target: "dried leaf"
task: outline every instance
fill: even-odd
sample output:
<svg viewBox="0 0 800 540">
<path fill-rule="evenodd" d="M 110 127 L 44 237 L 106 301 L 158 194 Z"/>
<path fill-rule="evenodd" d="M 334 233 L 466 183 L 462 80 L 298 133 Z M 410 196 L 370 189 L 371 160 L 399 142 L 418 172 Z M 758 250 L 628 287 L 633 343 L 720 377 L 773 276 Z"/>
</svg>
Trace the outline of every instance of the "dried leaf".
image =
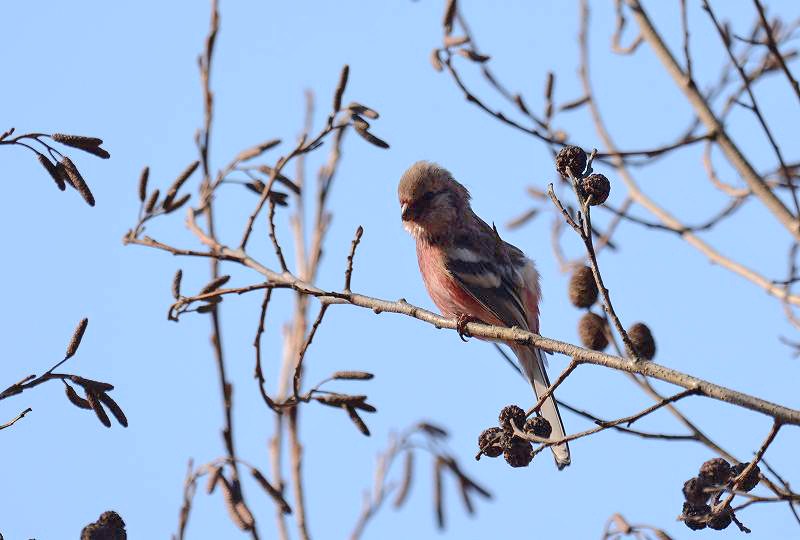
<svg viewBox="0 0 800 540">
<path fill-rule="evenodd" d="M 146 198 L 148 178 L 149 178 L 149 167 L 146 166 L 142 171 L 140 177 L 138 187 L 138 194 L 140 202 L 144 202 Z"/>
<path fill-rule="evenodd" d="M 78 170 L 70 158 L 65 156 L 61 162 L 68 177 L 71 181 L 71 184 L 79 193 L 88 204 L 93 207 L 95 204 L 95 200 L 88 186 L 80 174 Z"/>
<path fill-rule="evenodd" d="M 87 392 L 87 398 L 90 405 L 94 411 L 96 415 L 103 425 L 110 429 L 111 426 L 111 422 L 107 414 L 103 408 L 96 395 L 92 392 Z"/>
<path fill-rule="evenodd" d="M 65 359 L 71 358 L 77 351 L 81 343 L 83 336 L 88 325 L 88 318 L 83 318 L 79 323 L 74 331 L 67 348 L 65 356 Z"/>
<path fill-rule="evenodd" d="M 335 91 L 333 103 L 333 108 L 334 112 L 338 112 L 341 108 L 341 103 L 344 92 L 347 84 L 349 73 L 349 65 L 345 64 L 342 69 L 337 87 Z"/>
<path fill-rule="evenodd" d="M 352 406 L 345 406 L 346 409 L 351 420 L 356 426 L 362 434 L 366 436 L 370 436 L 370 432 L 368 428 L 364 422 Z"/>
<path fill-rule="evenodd" d="M 341 380 L 371 380 L 375 376 L 371 373 L 363 371 L 335 371 L 331 376 L 332 379 Z"/>
<path fill-rule="evenodd" d="M 120 424 L 124 427 L 128 427 L 128 421 L 124 413 L 117 403 L 109 396 L 105 393 L 101 393 L 97 395 L 104 405 L 105 404 Z"/>
<path fill-rule="evenodd" d="M 407 499 L 411 486 L 413 478 L 413 474 L 414 454 L 412 450 L 407 450 L 404 457 L 403 474 L 401 483 L 393 502 L 393 507 L 397 509 L 401 507 Z"/>
<path fill-rule="evenodd" d="M 262 473 L 256 469 L 252 469 L 251 472 L 256 481 L 257 481 L 274 500 L 284 514 L 291 514 L 292 510 L 288 503 L 284 498 L 280 491 L 269 483 Z"/>
<path fill-rule="evenodd" d="M 89 402 L 85 399 L 79 396 L 75 389 L 71 386 L 65 383 L 65 389 L 66 395 L 70 402 L 77 407 L 84 409 L 90 409 L 92 408 Z"/>
</svg>

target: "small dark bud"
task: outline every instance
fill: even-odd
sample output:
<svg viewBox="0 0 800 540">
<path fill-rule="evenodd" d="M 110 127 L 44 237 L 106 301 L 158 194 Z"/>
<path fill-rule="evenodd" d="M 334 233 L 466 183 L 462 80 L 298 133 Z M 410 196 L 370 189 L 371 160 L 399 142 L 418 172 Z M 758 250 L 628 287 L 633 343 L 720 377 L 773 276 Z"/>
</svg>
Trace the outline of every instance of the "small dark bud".
<svg viewBox="0 0 800 540">
<path fill-rule="evenodd" d="M 334 94 L 333 107 L 334 112 L 338 112 L 341 108 L 341 103 L 342 99 L 347 83 L 349 75 L 349 65 L 345 64 L 342 69 L 337 87 Z"/>
<path fill-rule="evenodd" d="M 527 420 L 524 427 L 524 431 L 529 434 L 532 434 L 538 437 L 545 438 L 549 438 L 552 432 L 552 427 L 549 421 L 543 417 L 539 416 L 535 416 Z"/>
<path fill-rule="evenodd" d="M 515 438 L 510 445 L 503 452 L 504 460 L 512 467 L 526 467 L 532 462 L 532 446 L 530 442 L 523 439 Z"/>
<path fill-rule="evenodd" d="M 180 298 L 180 290 L 182 278 L 182 269 L 178 269 L 175 274 L 172 283 L 172 288 L 171 286 L 173 296 L 176 300 Z"/>
<path fill-rule="evenodd" d="M 592 174 L 581 181 L 581 187 L 584 195 L 587 199 L 591 196 L 590 206 L 596 206 L 604 203 L 610 194 L 610 182 L 603 174 Z"/>
<path fill-rule="evenodd" d="M 636 323 L 628 329 L 628 335 L 640 357 L 647 360 L 652 360 L 656 352 L 656 345 L 649 327 L 643 323 Z"/>
<path fill-rule="evenodd" d="M 608 339 L 605 330 L 605 323 L 603 318 L 592 312 L 588 312 L 579 319 L 578 329 L 578 333 L 582 344 L 587 348 L 598 351 L 602 351 L 608 344 Z"/>
<path fill-rule="evenodd" d="M 526 417 L 525 411 L 517 405 L 506 405 L 501 411 L 499 415 L 499 424 L 502 429 L 507 432 L 512 433 L 513 429 L 512 422 L 520 429 L 525 425 Z"/>
<path fill-rule="evenodd" d="M 573 273 L 569 282 L 568 293 L 570 301 L 573 305 L 579 308 L 588 308 L 596 302 L 598 294 L 598 288 L 591 269 L 587 266 L 581 266 Z"/>
<path fill-rule="evenodd" d="M 748 492 L 755 488 L 758 484 L 760 479 L 760 468 L 756 465 L 746 477 L 739 482 L 738 489 L 742 491 Z M 749 463 L 740 463 L 731 467 L 731 482 L 742 473 Z"/>
<path fill-rule="evenodd" d="M 478 441 L 480 451 L 485 455 L 492 458 L 497 457 L 503 453 L 503 450 L 500 444 L 500 437 L 502 430 L 496 426 L 485 430 L 480 435 Z"/>
<path fill-rule="evenodd" d="M 562 148 L 558 153 L 555 159 L 556 170 L 564 179 L 568 179 L 571 175 L 577 178 L 581 177 L 587 165 L 587 157 L 585 152 L 580 148 L 576 146 L 568 146 Z"/>
<path fill-rule="evenodd" d="M 140 177 L 138 188 L 138 192 L 139 200 L 143 203 L 146 198 L 147 189 L 147 185 L 149 177 L 149 167 L 145 167 L 142 171 Z"/>
<path fill-rule="evenodd" d="M 723 458 L 714 458 L 707 461 L 702 464 L 699 471 L 699 477 L 711 485 L 719 485 L 726 484 L 731 478 L 731 468 L 729 463 Z"/>
<path fill-rule="evenodd" d="M 155 189 L 152 193 L 145 206 L 145 213 L 150 214 L 153 210 L 156 205 L 160 193 L 159 189 Z"/>
<path fill-rule="evenodd" d="M 215 291 L 227 283 L 230 279 L 230 275 L 223 275 L 214 279 L 205 286 L 199 293 L 201 295 L 209 293 Z"/>
<path fill-rule="evenodd" d="M 731 524 L 732 520 L 731 511 L 727 508 L 725 508 L 720 511 L 713 512 L 708 519 L 707 524 L 709 528 L 716 530 L 723 530 Z"/>
<path fill-rule="evenodd" d="M 708 483 L 700 477 L 693 477 L 685 482 L 683 488 L 683 493 L 686 501 L 694 505 L 702 505 L 707 503 L 710 497 L 711 493 L 706 490 Z"/>
</svg>

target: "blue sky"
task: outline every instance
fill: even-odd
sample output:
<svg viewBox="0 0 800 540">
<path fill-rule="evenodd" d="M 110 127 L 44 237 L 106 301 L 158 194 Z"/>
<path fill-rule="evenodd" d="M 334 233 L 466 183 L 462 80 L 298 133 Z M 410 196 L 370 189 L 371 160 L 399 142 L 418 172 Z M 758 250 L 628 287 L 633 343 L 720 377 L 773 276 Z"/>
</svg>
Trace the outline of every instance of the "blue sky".
<svg viewBox="0 0 800 540">
<path fill-rule="evenodd" d="M 149 164 L 153 183 L 165 187 L 195 156 L 193 138 L 202 110 L 196 62 L 208 26 L 206 2 L 60 3 L 33 1 L 6 4 L 0 17 L 3 129 L 100 135 L 113 156 L 108 162 L 73 153 L 98 202 L 90 209 L 73 193 L 61 193 L 23 148 L 0 149 L 4 194 L 0 206 L 5 255 L 0 379 L 9 384 L 32 372 L 41 373 L 59 359 L 78 319 L 89 316 L 89 327 L 79 354 L 67 364 L 70 371 L 116 384 L 114 394 L 128 415 L 131 427 L 106 430 L 92 415 L 68 405 L 58 384 L 49 384 L 3 402 L 0 419 L 9 419 L 29 405 L 34 412 L 0 436 L 5 457 L 0 475 L 8 495 L 0 511 L 0 532 L 7 538 L 70 538 L 107 508 L 121 512 L 132 538 L 163 538 L 175 530 L 187 459 L 202 463 L 221 455 L 221 407 L 204 316 L 185 317 L 178 325 L 166 320 L 171 275 L 183 267 L 186 291 L 207 281 L 207 264 L 120 243 L 137 213 L 136 184 L 141 167 Z M 431 307 L 417 271 L 413 243 L 400 226 L 395 190 L 401 172 L 417 159 L 436 159 L 471 189 L 478 214 L 500 225 L 530 206 L 526 185 L 544 186 L 555 177 L 546 147 L 494 121 L 467 103 L 446 75 L 435 73 L 428 63 L 429 50 L 440 43 L 442 2 L 224 2 L 213 81 L 217 102 L 211 161 L 220 167 L 240 149 L 275 136 L 291 142 L 302 124 L 304 88 L 318 93 L 317 126 L 323 121 L 342 63 L 352 67 L 345 99 L 363 102 L 382 112 L 374 131 L 393 146 L 385 152 L 349 136 L 331 204 L 335 214 L 318 283 L 324 288 L 339 288 L 350 239 L 358 224 L 365 228 L 353 280 L 354 291 Z M 449 428 L 451 453 L 496 496 L 471 518 L 464 515 L 455 489 L 447 493 L 449 538 L 486 538 L 515 532 L 521 524 L 543 538 L 597 536 L 613 511 L 686 538 L 689 530 L 675 520 L 681 506 L 680 486 L 711 453 L 700 445 L 639 440 L 609 432 L 573 443 L 573 465 L 560 474 L 546 457 L 526 469 L 511 469 L 498 460 L 473 461 L 477 436 L 507 403 L 531 404 L 530 388 L 483 342 L 460 343 L 456 335 L 400 316 L 334 306 L 308 354 L 307 381 L 316 381 L 337 369 L 366 369 L 377 375 L 370 383 L 341 384 L 341 390 L 368 393 L 380 412 L 367 419 L 374 436 L 364 439 L 339 412 L 313 404 L 302 410 L 311 533 L 318 538 L 342 538 L 355 524 L 363 490 L 372 485 L 372 465 L 390 433 L 424 418 Z M 797 408 L 800 366 L 777 337 L 794 335 L 775 299 L 709 261 L 678 238 L 626 226 L 616 236 L 621 250 L 600 257 L 607 284 L 624 322 L 646 321 L 657 337 L 659 363 Z M 574 3 L 509 1 L 501 5 L 465 0 L 463 8 L 498 74 L 538 105 L 547 70 L 558 72 L 556 94 L 561 101 L 579 97 Z M 665 143 L 690 121 L 688 105 L 645 45 L 631 58 L 607 53 L 614 12 L 607 2 L 593 2 L 593 76 L 602 109 L 621 148 Z M 226 300 L 222 314 L 230 374 L 235 386 L 237 444 L 242 457 L 267 469 L 266 442 L 273 424 L 252 380 L 252 342 L 260 296 Z M 698 146 L 636 173 L 642 188 L 687 222 L 701 221 L 726 203 L 704 178 Z M 777 279 L 783 276 L 790 237 L 756 202 L 748 202 L 733 221 L 706 236 L 722 251 Z M 574 343 L 579 312 L 566 302 L 566 284 L 549 247 L 549 214 L 503 236 L 536 259 L 543 279 L 542 332 Z M 582 366 L 558 392 L 561 399 L 608 418 L 630 414 L 650 403 L 623 375 Z M 768 419 L 695 398 L 682 407 L 726 447 L 745 459 L 769 431 Z M 385 510 L 368 526 L 366 538 L 435 537 L 428 462 L 420 461 L 412 498 L 402 511 Z M 796 129 L 800 114 L 777 77 L 759 88 L 767 114 L 789 158 L 797 158 Z M 724 56 L 702 11 L 690 1 L 697 72 L 705 83 L 715 79 Z M 197 496 L 189 538 L 232 537 L 236 533 L 218 497 Z M 756 539 L 797 534 L 787 507 L 755 507 L 741 513 Z M 770 150 L 750 114 L 732 114 L 728 127 L 759 168 L 772 166 Z M 253 198 L 231 190 L 219 204 L 220 235 L 235 243 Z M 290 296 L 277 292 L 265 336 L 269 376 L 275 374 Z M 795 483 L 798 430 L 786 428 L 767 457 Z M 147 234 L 182 246 L 197 247 L 178 214 L 152 224 Z M 651 11 L 675 51 L 680 46 L 679 19 L 674 6 L 652 1 Z M 585 114 L 564 115 L 561 126 L 586 148 L 600 144 Z M 253 486 L 247 486 L 264 538 L 274 537 L 271 503 Z M 753 16 L 749 2 L 724 4 L 738 31 L 745 32 Z M 664 411 L 642 421 L 640 429 L 681 431 Z M 252 244 L 255 257 L 276 266 L 265 232 L 260 229 Z M 796 1 L 769 2 L 790 21 L 800 15 Z M 234 286 L 258 281 L 258 276 L 230 267 Z M 567 430 L 582 430 L 588 422 L 566 413 Z M 612 201 L 619 204 L 624 189 L 607 170 L 613 182 Z M 551 359 L 551 374 L 566 366 L 565 357 Z M 566 237 L 566 250 L 579 254 L 577 239 Z M 320 152 L 308 161 L 313 172 L 326 156 Z M 720 174 L 736 182 L 720 158 Z M 277 222 L 286 236 L 286 213 Z"/>
</svg>

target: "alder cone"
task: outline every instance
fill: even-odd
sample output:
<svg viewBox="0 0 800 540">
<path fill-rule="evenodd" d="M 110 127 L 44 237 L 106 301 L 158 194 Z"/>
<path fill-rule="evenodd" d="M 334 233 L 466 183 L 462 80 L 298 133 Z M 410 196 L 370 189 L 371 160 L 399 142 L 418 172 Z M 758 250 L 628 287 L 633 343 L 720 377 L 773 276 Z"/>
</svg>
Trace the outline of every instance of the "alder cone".
<svg viewBox="0 0 800 540">
<path fill-rule="evenodd" d="M 578 308 L 588 308 L 596 302 L 598 294 L 598 288 L 591 269 L 587 266 L 581 266 L 575 270 L 570 279 L 568 289 L 568 295 L 571 303 Z"/>
<path fill-rule="evenodd" d="M 594 206 L 602 204 L 606 201 L 610 193 L 611 186 L 609 180 L 603 174 L 592 174 L 581 181 L 581 187 L 586 198 L 591 197 L 590 206 Z"/>
<path fill-rule="evenodd" d="M 605 332 L 605 323 L 603 318 L 592 312 L 588 312 L 581 317 L 578 326 L 578 333 L 582 344 L 587 348 L 598 351 L 602 351 L 608 344 L 608 339 Z"/>
<path fill-rule="evenodd" d="M 652 334 L 648 326 L 641 322 L 633 324 L 628 331 L 628 335 L 634 346 L 639 356 L 647 360 L 652 360 L 656 352 L 656 345 Z"/>
<path fill-rule="evenodd" d="M 578 178 L 582 175 L 586 167 L 587 161 L 586 153 L 580 147 L 568 145 L 562 148 L 558 153 L 555 159 L 556 170 L 564 179 L 568 179 L 571 175 Z"/>
</svg>

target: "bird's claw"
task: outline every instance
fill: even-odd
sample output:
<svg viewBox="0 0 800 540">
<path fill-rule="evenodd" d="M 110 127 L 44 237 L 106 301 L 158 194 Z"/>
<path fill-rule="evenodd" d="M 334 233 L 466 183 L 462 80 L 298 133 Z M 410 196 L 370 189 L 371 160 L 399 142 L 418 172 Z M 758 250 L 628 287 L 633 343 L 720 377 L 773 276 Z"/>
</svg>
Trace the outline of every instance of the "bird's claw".
<svg viewBox="0 0 800 540">
<path fill-rule="evenodd" d="M 465 314 L 460 314 L 457 318 L 456 325 L 456 329 L 459 336 L 462 341 L 467 342 L 469 337 L 473 337 L 466 328 L 466 325 L 471 322 L 481 322 L 475 318 Z"/>
</svg>

